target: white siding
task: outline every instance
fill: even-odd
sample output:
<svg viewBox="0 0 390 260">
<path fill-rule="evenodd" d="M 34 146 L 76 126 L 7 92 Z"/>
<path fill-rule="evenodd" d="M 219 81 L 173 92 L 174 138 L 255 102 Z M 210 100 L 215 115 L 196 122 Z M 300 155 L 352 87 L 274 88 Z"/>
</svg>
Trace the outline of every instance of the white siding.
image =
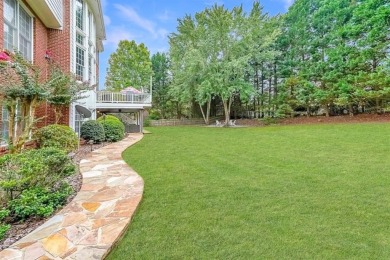
<svg viewBox="0 0 390 260">
<path fill-rule="evenodd" d="M 63 0 L 46 0 L 46 4 L 47 4 L 58 21 L 60 22 L 61 26 L 63 26 Z"/>
</svg>

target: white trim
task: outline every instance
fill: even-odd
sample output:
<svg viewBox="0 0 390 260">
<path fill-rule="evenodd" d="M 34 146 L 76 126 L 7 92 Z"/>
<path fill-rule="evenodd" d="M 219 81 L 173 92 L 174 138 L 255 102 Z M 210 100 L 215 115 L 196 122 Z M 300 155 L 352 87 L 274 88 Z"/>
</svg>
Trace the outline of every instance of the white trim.
<svg viewBox="0 0 390 260">
<path fill-rule="evenodd" d="M 22 2 L 19 0 L 15 0 L 16 4 L 16 12 L 15 16 L 16 24 L 14 28 L 12 24 L 11 26 L 13 30 L 16 26 L 16 42 L 14 46 L 12 46 L 20 52 L 20 8 L 22 8 L 27 14 L 30 18 L 31 19 L 30 34 L 30 39 L 29 39 L 31 44 L 30 48 L 31 60 L 28 61 L 32 61 L 30 62 L 34 64 L 34 21 L 35 17 L 28 7 Z M 3 27 L 6 22 L 8 26 L 10 26 L 6 21 L 5 17 L 4 16 L 5 9 L 3 6 L 3 13 L 1 14 L 3 17 Z M 3 29 L 2 36 L 3 38 L 4 36 L 4 31 Z M 14 50 L 7 50 L 13 53 Z"/>
<path fill-rule="evenodd" d="M 22 0 L 17 0 L 17 1 L 22 8 L 27 12 L 30 17 L 35 18 L 35 16 L 26 5 L 22 2 L 20 1 Z"/>
<path fill-rule="evenodd" d="M 97 68 L 96 70 L 97 58 L 98 52 L 97 51 L 96 24 L 95 17 L 90 1 L 82 0 L 83 4 L 83 30 L 82 30 L 76 26 L 76 9 L 74 4 L 71 9 L 72 17 L 71 24 L 73 25 L 71 29 L 71 51 L 72 49 L 71 58 L 71 64 L 72 72 L 77 76 L 77 47 L 78 47 L 84 50 L 84 61 L 83 76 L 82 81 L 89 81 L 90 85 L 93 85 L 97 83 Z M 78 34 L 84 37 L 83 44 L 77 43 L 76 39 Z M 91 67 L 91 78 L 89 72 L 89 67 Z M 76 3 L 74 2 L 78 0 L 73 0 L 72 3 Z M 91 66 L 90 63 L 90 55 L 91 57 Z"/>
</svg>

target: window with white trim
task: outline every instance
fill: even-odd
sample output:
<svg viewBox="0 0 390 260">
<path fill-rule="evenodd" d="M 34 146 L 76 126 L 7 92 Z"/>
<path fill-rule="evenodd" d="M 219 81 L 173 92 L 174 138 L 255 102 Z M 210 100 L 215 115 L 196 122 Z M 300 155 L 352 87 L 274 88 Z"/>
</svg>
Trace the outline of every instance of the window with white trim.
<svg viewBox="0 0 390 260">
<path fill-rule="evenodd" d="M 76 133 L 77 133 L 78 136 L 80 133 L 81 126 L 84 121 L 84 119 L 82 115 L 76 111 L 75 112 L 75 128 L 74 128 Z"/>
<path fill-rule="evenodd" d="M 82 0 L 76 0 L 76 24 L 77 28 L 81 30 L 82 32 L 84 29 L 84 1 Z"/>
<path fill-rule="evenodd" d="M 85 24 L 84 20 L 85 4 L 83 0 L 76 0 L 76 72 L 75 70 L 77 78 L 82 81 L 84 80 L 85 62 L 86 64 L 85 57 L 86 50 L 85 45 L 85 35 L 84 28 L 85 28 L 84 24 Z"/>
<path fill-rule="evenodd" d="M 96 58 L 95 47 L 96 43 L 95 23 L 93 13 L 87 4 L 86 0 L 76 0 L 75 9 L 75 53 L 75 73 L 79 80 L 84 81 L 88 81 L 92 85 L 96 83 Z"/>
<path fill-rule="evenodd" d="M 32 18 L 24 9 L 17 0 L 4 0 L 3 12 L 4 22 L 4 48 L 10 51 L 19 51 L 25 59 L 31 61 L 32 59 L 32 50 L 33 22 Z"/>
</svg>

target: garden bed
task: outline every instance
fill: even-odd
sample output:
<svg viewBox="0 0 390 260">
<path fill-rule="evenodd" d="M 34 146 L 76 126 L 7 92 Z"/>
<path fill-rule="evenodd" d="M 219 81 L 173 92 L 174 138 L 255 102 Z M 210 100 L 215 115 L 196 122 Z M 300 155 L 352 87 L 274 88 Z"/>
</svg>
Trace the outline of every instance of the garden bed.
<svg viewBox="0 0 390 260">
<path fill-rule="evenodd" d="M 62 207 L 56 210 L 52 215 L 45 218 L 31 218 L 23 222 L 17 223 L 12 224 L 10 229 L 7 233 L 4 239 L 0 241 L 0 250 L 7 248 L 11 245 L 31 232 L 41 225 L 49 218 L 53 215 L 60 211 Z M 102 143 L 90 145 L 91 144 L 83 144 L 79 149 L 72 160 L 77 164 L 91 152 L 104 146 L 110 144 L 107 142 Z M 67 202 L 63 207 L 70 203 L 77 194 L 81 187 L 82 183 L 82 177 L 79 171 L 73 175 L 66 178 L 66 182 L 70 185 L 75 192 L 68 197 Z"/>
</svg>

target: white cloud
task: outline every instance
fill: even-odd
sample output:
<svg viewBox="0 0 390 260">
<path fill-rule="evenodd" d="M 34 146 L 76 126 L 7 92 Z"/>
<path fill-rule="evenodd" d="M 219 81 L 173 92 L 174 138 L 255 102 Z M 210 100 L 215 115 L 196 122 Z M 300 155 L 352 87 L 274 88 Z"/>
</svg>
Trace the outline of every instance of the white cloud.
<svg viewBox="0 0 390 260">
<path fill-rule="evenodd" d="M 105 15 L 103 15 L 105 25 L 108 26 L 111 24 L 111 20 L 109 16 Z"/>
<path fill-rule="evenodd" d="M 158 35 L 157 30 L 156 32 L 155 24 L 151 21 L 140 16 L 132 7 L 120 5 L 121 4 L 114 4 L 115 8 L 124 16 L 124 18 L 131 22 L 132 22 L 141 28 L 147 31 L 153 35 L 155 37 L 159 36 Z"/>
<path fill-rule="evenodd" d="M 105 47 L 106 46 L 116 47 L 121 40 L 130 40 L 134 39 L 134 37 L 131 32 L 129 32 L 126 28 L 120 27 L 112 27 L 107 33 L 107 39 L 104 43 Z"/>
<path fill-rule="evenodd" d="M 164 13 L 161 14 L 157 17 L 160 21 L 165 22 L 172 19 L 173 15 L 167 10 L 165 10 Z"/>
<path fill-rule="evenodd" d="M 287 11 L 288 9 L 294 2 L 294 0 L 281 0 L 284 2 L 284 6 Z"/>
</svg>

